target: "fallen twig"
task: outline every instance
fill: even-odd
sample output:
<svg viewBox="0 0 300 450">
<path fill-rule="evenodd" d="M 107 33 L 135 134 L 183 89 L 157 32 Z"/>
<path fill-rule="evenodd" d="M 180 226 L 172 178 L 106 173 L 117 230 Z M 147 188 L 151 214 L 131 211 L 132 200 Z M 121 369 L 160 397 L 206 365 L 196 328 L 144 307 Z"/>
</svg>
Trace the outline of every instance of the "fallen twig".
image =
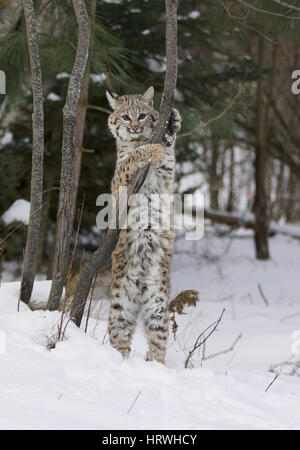
<svg viewBox="0 0 300 450">
<path fill-rule="evenodd" d="M 142 391 L 139 391 L 134 400 L 129 408 L 127 412 L 127 414 L 129 414 L 135 404 L 139 397 Z"/>
<path fill-rule="evenodd" d="M 284 322 L 285 321 L 293 318 L 297 316 L 300 316 L 300 313 L 297 313 L 293 314 L 285 316 L 281 319 L 280 318 L 280 322 Z"/>
<path fill-rule="evenodd" d="M 274 379 L 272 381 L 268 386 L 265 391 L 266 392 L 267 392 L 276 380 L 280 375 L 280 372 L 278 372 L 277 374 L 276 372 Z"/>
<path fill-rule="evenodd" d="M 267 307 L 269 306 L 269 302 L 264 293 L 262 289 L 262 287 L 260 283 L 258 283 L 258 289 L 263 300 Z"/>
<path fill-rule="evenodd" d="M 193 347 L 190 351 L 188 356 L 185 362 L 185 368 L 187 368 L 191 358 L 196 350 L 200 348 L 209 338 L 216 330 L 219 325 L 226 310 L 224 308 L 218 320 L 205 329 L 198 337 Z M 202 336 L 212 327 L 213 327 L 212 331 L 202 340 Z"/>
<path fill-rule="evenodd" d="M 210 355 L 206 357 L 204 355 L 203 360 L 204 361 L 205 361 L 212 358 L 228 353 L 234 350 L 235 347 L 238 342 L 242 337 L 242 333 L 240 333 L 233 343 L 229 348 L 211 355 Z"/>
</svg>

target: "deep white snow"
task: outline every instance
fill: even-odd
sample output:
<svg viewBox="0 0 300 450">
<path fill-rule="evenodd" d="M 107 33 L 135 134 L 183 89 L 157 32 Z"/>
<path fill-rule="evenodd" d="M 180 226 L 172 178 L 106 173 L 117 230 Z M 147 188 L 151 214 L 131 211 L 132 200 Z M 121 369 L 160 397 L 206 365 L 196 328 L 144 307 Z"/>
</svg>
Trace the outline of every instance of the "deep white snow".
<svg viewBox="0 0 300 450">
<path fill-rule="evenodd" d="M 70 322 L 66 330 L 66 339 L 50 351 L 46 345 L 56 333 L 60 317 L 58 312 L 32 311 L 22 303 L 17 313 L 19 282 L 3 283 L 0 289 L 0 405 L 0 428 L 37 429 L 41 428 L 62 429 L 300 429 L 300 378 L 280 375 L 267 392 L 264 392 L 274 377 L 274 373 L 269 372 L 270 366 L 287 359 L 295 352 L 295 332 L 300 329 L 300 288 L 299 267 L 300 241 L 284 236 L 276 236 L 269 241 L 272 258 L 268 263 L 255 261 L 253 243 L 249 232 L 241 232 L 220 238 L 208 227 L 204 237 L 199 243 L 178 240 L 172 268 L 172 296 L 184 289 L 199 289 L 200 301 L 196 308 L 188 308 L 185 315 L 175 317 L 179 325 L 176 341 L 171 332 L 166 366 L 143 360 L 146 344 L 141 327 L 137 328 L 131 357 L 125 361 L 109 345 L 106 334 L 108 303 L 105 299 L 94 302 L 87 332 L 80 330 Z M 229 348 L 241 332 L 241 337 L 233 351 L 202 361 L 202 348 L 192 359 L 190 368 L 184 370 L 184 362 L 198 335 L 219 317 L 224 307 L 226 310 L 222 322 L 207 342 L 205 352 L 206 357 Z M 50 286 L 50 281 L 35 282 L 33 301 L 46 302 Z M 258 285 L 266 296 L 263 301 Z"/>
</svg>

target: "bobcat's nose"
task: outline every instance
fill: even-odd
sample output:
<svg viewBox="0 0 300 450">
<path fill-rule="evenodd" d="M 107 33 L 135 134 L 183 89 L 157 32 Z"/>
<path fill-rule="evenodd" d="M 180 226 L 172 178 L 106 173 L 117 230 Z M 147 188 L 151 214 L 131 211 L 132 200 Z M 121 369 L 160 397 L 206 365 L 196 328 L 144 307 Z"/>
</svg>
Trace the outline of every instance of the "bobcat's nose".
<svg viewBox="0 0 300 450">
<path fill-rule="evenodd" d="M 139 127 L 139 123 L 137 122 L 131 122 L 131 127 L 134 131 L 138 131 L 137 130 Z"/>
</svg>

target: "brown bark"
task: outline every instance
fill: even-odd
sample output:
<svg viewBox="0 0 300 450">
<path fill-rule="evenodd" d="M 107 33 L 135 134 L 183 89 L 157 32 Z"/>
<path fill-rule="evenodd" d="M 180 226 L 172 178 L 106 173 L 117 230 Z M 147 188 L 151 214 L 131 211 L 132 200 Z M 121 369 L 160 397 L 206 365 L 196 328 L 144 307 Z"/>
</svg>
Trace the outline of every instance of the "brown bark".
<svg viewBox="0 0 300 450">
<path fill-rule="evenodd" d="M 170 117 L 177 79 L 177 66 L 178 62 L 177 53 L 177 12 L 178 0 L 166 0 L 166 51 L 167 63 L 163 94 L 160 109 L 160 117 L 151 142 L 156 143 L 162 142 Z M 108 229 L 103 243 L 93 254 L 89 260 L 84 265 L 79 279 L 77 285 L 71 309 L 71 316 L 76 325 L 80 326 L 86 302 L 93 278 L 98 271 L 110 264 L 112 253 L 117 243 L 120 229 Z M 149 165 L 144 168 L 138 170 L 131 180 L 128 186 L 128 195 L 138 192 L 146 178 L 149 169 Z M 119 205 L 122 212 L 122 217 L 126 216 L 127 210 L 127 205 Z"/>
<path fill-rule="evenodd" d="M 63 112 L 63 131 L 62 154 L 62 162 L 60 188 L 55 248 L 55 254 L 53 268 L 53 273 L 51 289 L 47 305 L 48 310 L 54 310 L 58 309 L 67 274 L 70 244 L 72 234 L 73 216 L 73 203 L 74 197 L 73 192 L 74 182 L 76 113 L 80 96 L 80 89 L 86 66 L 88 55 L 90 35 L 90 24 L 84 0 L 72 0 L 78 26 L 78 40 L 76 56 L 71 76 L 69 82 L 66 100 Z"/>
<path fill-rule="evenodd" d="M 234 186 L 235 168 L 234 147 L 233 144 L 229 150 L 230 152 L 230 159 L 229 178 L 229 193 L 227 205 L 227 208 L 226 208 L 228 212 L 232 212 L 234 209 Z"/>
<path fill-rule="evenodd" d="M 296 204 L 297 192 L 296 188 L 297 184 L 297 179 L 294 174 L 291 171 L 289 175 L 288 185 L 288 189 L 286 205 L 286 218 L 288 222 L 292 222 L 295 220 L 296 216 L 295 214 L 296 210 Z"/>
<path fill-rule="evenodd" d="M 38 272 L 43 271 L 43 267 L 45 260 L 45 251 L 47 234 L 48 230 L 48 226 L 50 221 L 49 215 L 51 202 L 53 195 L 57 196 L 57 192 L 52 189 L 54 185 L 55 176 L 55 172 L 53 168 L 51 170 L 45 173 L 45 182 L 44 201 L 44 205 L 42 211 L 40 230 L 38 258 L 37 267 Z M 52 266 L 48 258 L 47 259 L 47 268 Z"/>
<path fill-rule="evenodd" d="M 31 182 L 30 205 L 30 216 L 28 228 L 26 246 L 23 264 L 20 297 L 22 301 L 29 304 L 32 292 L 37 264 L 42 202 L 43 180 L 44 131 L 43 95 L 42 86 L 42 77 L 39 54 L 37 29 L 34 8 L 32 0 L 22 0 L 22 4 L 25 16 L 26 30 L 31 70 L 31 79 L 33 98 L 33 103 L 32 126 L 33 131 L 32 146 L 32 163 Z"/>
<path fill-rule="evenodd" d="M 278 164 L 279 162 L 279 169 L 278 173 L 274 173 L 274 178 L 276 178 L 276 185 L 275 198 L 271 205 L 271 214 L 272 220 L 278 221 L 283 214 L 284 209 L 283 206 L 283 195 L 285 182 L 284 184 L 284 171 L 285 167 L 283 163 L 281 161 L 277 161 Z"/>
<path fill-rule="evenodd" d="M 219 186 L 220 182 L 218 173 L 219 153 L 219 145 L 218 140 L 212 138 L 211 145 L 211 158 L 208 170 L 209 174 L 210 199 L 210 208 L 215 209 L 215 210 L 219 209 Z"/>
<path fill-rule="evenodd" d="M 88 61 L 86 72 L 81 85 L 79 102 L 77 109 L 76 127 L 75 136 L 75 166 L 74 170 L 73 207 L 73 217 L 75 216 L 76 204 L 78 193 L 80 177 L 82 162 L 82 151 L 83 145 L 85 124 L 87 111 L 88 100 L 88 96 L 90 73 L 90 65 Z M 95 20 L 96 8 L 97 4 L 96 0 L 91 0 L 90 13 L 90 18 L 92 22 Z"/>
<path fill-rule="evenodd" d="M 257 93 L 256 116 L 256 133 L 255 156 L 255 185 L 256 189 L 255 194 L 254 208 L 255 216 L 255 239 L 256 259 L 269 259 L 268 232 L 268 224 L 269 220 L 268 213 L 268 205 L 266 187 L 267 150 L 267 130 L 263 129 L 267 126 L 268 117 L 263 115 L 264 109 L 263 91 L 262 80 L 258 80 Z M 262 65 L 264 54 L 264 41 L 259 37 L 259 66 L 262 67 Z"/>
</svg>

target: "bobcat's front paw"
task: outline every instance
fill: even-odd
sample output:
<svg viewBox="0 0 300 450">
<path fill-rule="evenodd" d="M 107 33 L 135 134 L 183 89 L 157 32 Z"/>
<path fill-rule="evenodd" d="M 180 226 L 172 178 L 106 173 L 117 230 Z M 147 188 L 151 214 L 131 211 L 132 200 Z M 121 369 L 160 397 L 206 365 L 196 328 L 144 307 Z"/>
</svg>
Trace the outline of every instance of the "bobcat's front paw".
<svg viewBox="0 0 300 450">
<path fill-rule="evenodd" d="M 173 145 L 176 138 L 176 135 L 180 129 L 182 120 L 180 115 L 177 109 L 173 108 L 172 111 L 170 119 L 163 141 L 167 147 L 169 147 Z"/>
<path fill-rule="evenodd" d="M 182 119 L 180 114 L 178 110 L 174 108 L 173 107 L 169 123 L 168 128 L 167 130 L 168 134 L 172 135 L 176 134 L 180 131 L 181 127 Z"/>
<path fill-rule="evenodd" d="M 150 159 L 152 164 L 156 166 L 160 165 L 163 161 L 165 157 L 165 153 L 161 145 L 157 144 L 152 144 L 150 150 Z"/>
</svg>

